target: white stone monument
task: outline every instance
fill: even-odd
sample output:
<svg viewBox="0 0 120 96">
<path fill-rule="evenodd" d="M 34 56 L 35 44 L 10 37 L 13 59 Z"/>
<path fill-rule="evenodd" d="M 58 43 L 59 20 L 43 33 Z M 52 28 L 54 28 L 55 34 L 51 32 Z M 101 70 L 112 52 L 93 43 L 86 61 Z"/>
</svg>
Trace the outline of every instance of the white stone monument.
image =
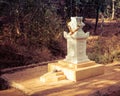
<svg viewBox="0 0 120 96">
<path fill-rule="evenodd" d="M 89 32 L 85 33 L 82 29 L 85 25 L 82 21 L 83 18 L 81 17 L 71 17 L 71 21 L 67 24 L 69 29 L 69 33 L 65 32 L 64 33 L 64 37 L 66 38 L 67 42 L 67 54 L 66 58 L 57 62 L 53 63 L 49 63 L 48 66 L 48 73 L 47 73 L 40 77 L 40 80 L 43 82 L 52 82 L 61 80 L 66 79 L 74 81 L 76 81 L 84 79 L 98 75 L 103 74 L 104 72 L 104 66 L 101 64 L 97 64 L 93 61 L 91 61 L 89 60 L 87 55 L 86 54 L 86 41 L 89 36 Z"/>
<path fill-rule="evenodd" d="M 84 32 L 82 29 L 85 25 L 82 21 L 83 18 L 81 17 L 71 17 L 71 21 L 68 23 L 68 27 L 70 31 L 69 33 L 65 32 L 64 31 L 64 36 L 67 40 L 67 55 L 65 59 L 65 61 L 70 62 L 74 64 L 78 64 L 82 62 L 89 61 L 90 61 L 88 58 L 88 56 L 86 56 L 86 41 L 89 36 L 89 32 L 85 33 Z"/>
</svg>

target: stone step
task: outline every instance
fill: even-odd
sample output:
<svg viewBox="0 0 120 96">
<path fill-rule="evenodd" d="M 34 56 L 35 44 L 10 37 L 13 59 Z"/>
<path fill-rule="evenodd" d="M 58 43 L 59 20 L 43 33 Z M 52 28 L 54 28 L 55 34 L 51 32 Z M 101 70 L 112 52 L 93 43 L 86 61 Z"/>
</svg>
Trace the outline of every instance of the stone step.
<svg viewBox="0 0 120 96">
<path fill-rule="evenodd" d="M 43 75 L 44 77 L 49 76 L 55 76 L 64 75 L 64 73 L 62 72 L 49 72 Z"/>
<path fill-rule="evenodd" d="M 64 75 L 64 73 L 60 71 L 61 72 L 54 72 L 54 74 L 55 76 Z"/>
<path fill-rule="evenodd" d="M 43 82 L 54 82 L 62 80 L 65 80 L 66 78 L 66 77 L 63 72 L 49 72 L 40 77 L 40 81 Z"/>
<path fill-rule="evenodd" d="M 91 66 L 95 65 L 95 62 L 94 61 L 84 62 L 76 64 L 71 63 L 63 61 L 64 60 L 58 61 L 58 64 L 55 65 L 59 66 L 64 67 L 78 69 L 76 68 L 81 68 L 84 67 L 82 68 Z"/>
<path fill-rule="evenodd" d="M 61 75 L 57 76 L 57 78 L 58 82 L 60 80 L 65 80 L 66 78 L 66 76 L 64 75 Z"/>
</svg>

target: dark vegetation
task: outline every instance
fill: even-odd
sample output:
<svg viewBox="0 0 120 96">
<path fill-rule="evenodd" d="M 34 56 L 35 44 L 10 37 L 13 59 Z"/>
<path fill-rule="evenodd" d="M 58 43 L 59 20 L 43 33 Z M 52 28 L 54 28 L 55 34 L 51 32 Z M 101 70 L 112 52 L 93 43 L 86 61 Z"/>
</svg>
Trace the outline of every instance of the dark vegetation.
<svg viewBox="0 0 120 96">
<path fill-rule="evenodd" d="M 107 63 L 112 62 L 115 60 L 119 60 L 120 58 L 120 44 L 119 40 L 120 36 L 120 21 L 119 23 L 120 4 L 119 0 L 115 0 L 115 22 L 107 23 L 102 24 L 104 23 L 97 22 L 98 24 L 96 31 L 94 31 L 95 27 L 95 21 L 93 22 L 86 18 L 90 18 L 98 20 L 99 12 L 103 13 L 105 18 L 110 20 L 112 12 L 112 0 L 101 0 L 57 0 L 59 1 L 53 0 L 0 0 L 0 69 L 2 69 L 6 68 L 26 65 L 45 61 L 49 61 L 57 59 L 64 58 L 66 54 L 66 42 L 62 35 L 64 30 L 68 31 L 66 26 L 66 22 L 70 19 L 71 16 L 84 16 L 84 21 L 86 25 L 84 29 L 86 31 L 90 31 L 90 34 L 93 35 L 92 39 L 88 39 L 88 47 L 87 51 L 88 55 L 91 60 L 94 60 L 99 63 Z M 108 30 L 111 26 L 113 30 Z M 97 39 L 93 38 L 97 36 Z"/>
<path fill-rule="evenodd" d="M 5 79 L 0 78 L 0 90 L 4 90 L 10 88 L 8 85 L 7 81 L 3 80 Z"/>
</svg>

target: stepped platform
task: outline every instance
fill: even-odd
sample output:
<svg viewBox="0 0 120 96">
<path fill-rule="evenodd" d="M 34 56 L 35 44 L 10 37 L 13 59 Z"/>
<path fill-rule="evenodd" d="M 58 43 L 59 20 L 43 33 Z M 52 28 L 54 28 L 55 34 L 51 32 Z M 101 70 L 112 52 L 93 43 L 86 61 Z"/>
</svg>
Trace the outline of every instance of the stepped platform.
<svg viewBox="0 0 120 96">
<path fill-rule="evenodd" d="M 74 64 L 69 62 L 63 61 L 65 60 L 61 60 L 56 63 L 49 63 L 48 66 L 48 72 L 51 72 L 55 70 L 63 72 L 68 80 L 75 81 L 75 82 L 81 80 L 85 79 L 99 75 L 104 74 L 104 65 L 100 64 L 96 64 L 94 61 L 90 61 L 84 62 L 78 64 Z"/>
</svg>

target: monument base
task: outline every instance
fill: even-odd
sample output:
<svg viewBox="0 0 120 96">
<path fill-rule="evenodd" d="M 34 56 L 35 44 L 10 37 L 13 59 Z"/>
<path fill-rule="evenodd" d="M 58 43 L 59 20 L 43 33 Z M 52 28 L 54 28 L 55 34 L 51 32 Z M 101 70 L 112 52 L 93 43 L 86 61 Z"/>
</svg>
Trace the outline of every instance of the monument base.
<svg viewBox="0 0 120 96">
<path fill-rule="evenodd" d="M 48 72 L 56 72 L 54 71 L 59 72 L 63 72 L 66 77 L 68 80 L 77 81 L 91 77 L 99 75 L 104 74 L 104 65 L 100 64 L 97 64 L 93 61 L 84 62 L 79 64 L 74 64 L 61 60 L 63 61 L 59 61 L 56 63 L 52 63 L 48 64 Z"/>
</svg>

